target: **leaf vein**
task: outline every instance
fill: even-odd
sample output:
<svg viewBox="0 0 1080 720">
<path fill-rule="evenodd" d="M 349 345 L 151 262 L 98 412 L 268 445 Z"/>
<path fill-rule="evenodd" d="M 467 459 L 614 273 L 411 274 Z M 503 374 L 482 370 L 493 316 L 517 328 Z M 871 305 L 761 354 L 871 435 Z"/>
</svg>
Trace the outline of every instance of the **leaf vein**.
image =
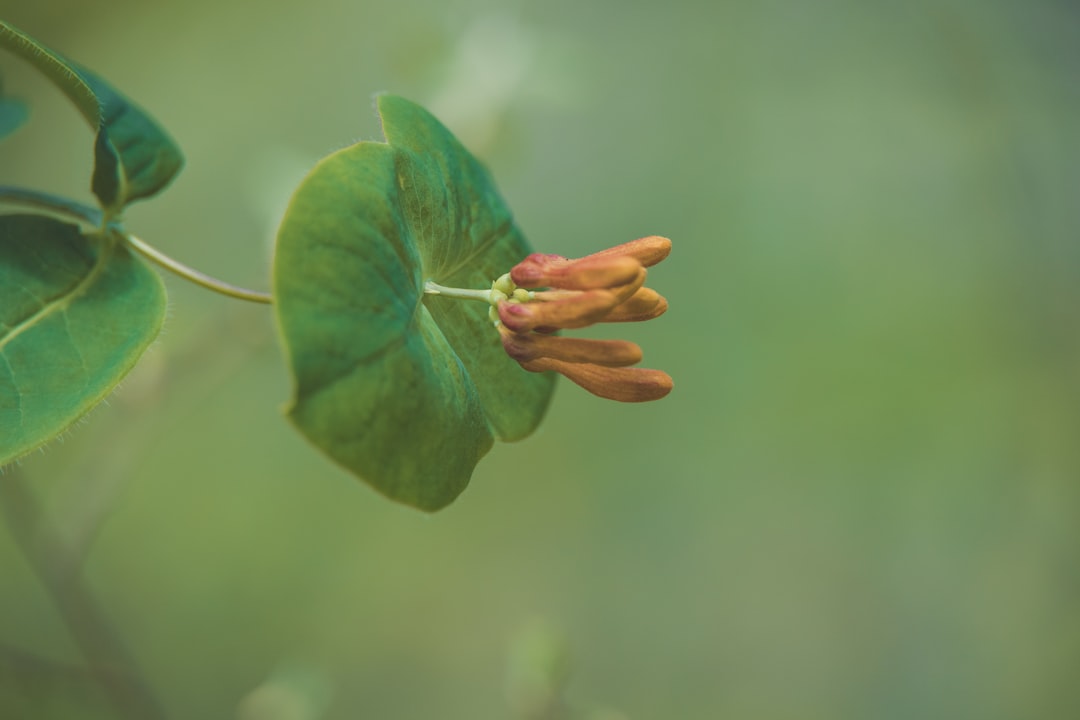
<svg viewBox="0 0 1080 720">
<path fill-rule="evenodd" d="M 24 412 L 22 404 L 22 394 L 19 388 L 14 369 L 8 360 L 5 354 L 0 349 L 0 357 L 7 369 L 11 382 L 12 386 L 15 391 L 14 397 L 15 401 L 15 408 L 18 412 L 19 418 L 18 425 L 21 426 L 24 420 Z"/>
<path fill-rule="evenodd" d="M 40 321 L 57 312 L 64 312 L 72 302 L 85 294 L 102 273 L 106 264 L 112 253 L 112 249 L 108 244 L 100 249 L 94 264 L 86 274 L 69 292 L 50 301 L 36 312 L 15 325 L 12 330 L 0 339 L 0 353 L 14 339 L 24 332 L 30 329 Z"/>
</svg>

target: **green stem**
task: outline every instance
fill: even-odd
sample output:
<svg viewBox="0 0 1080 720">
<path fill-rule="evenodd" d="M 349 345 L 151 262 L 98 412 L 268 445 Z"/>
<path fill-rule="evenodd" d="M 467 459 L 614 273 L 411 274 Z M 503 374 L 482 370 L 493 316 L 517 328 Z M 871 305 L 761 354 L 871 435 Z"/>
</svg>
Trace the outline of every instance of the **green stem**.
<svg viewBox="0 0 1080 720">
<path fill-rule="evenodd" d="M 108 227 L 117 232 L 132 249 L 161 267 L 202 287 L 232 298 L 267 304 L 272 303 L 272 294 L 243 288 L 220 280 L 192 268 L 170 257 L 133 235 L 126 233 L 117 223 L 109 223 Z M 99 228 L 106 224 L 101 211 L 69 199 L 48 193 L 10 186 L 0 186 L 0 203 L 9 203 L 33 208 L 78 221 Z"/>
<path fill-rule="evenodd" d="M 200 286 L 226 296 L 247 301 L 269 304 L 273 302 L 272 294 L 248 289 L 221 281 L 192 268 L 168 256 L 131 234 L 124 234 L 123 236 L 128 245 L 143 256 L 162 267 Z"/>
<path fill-rule="evenodd" d="M 480 300 L 487 303 L 491 303 L 492 299 L 492 289 L 483 290 L 454 288 L 442 286 L 430 280 L 425 282 L 424 290 L 425 294 L 441 295 L 454 298 Z"/>
</svg>

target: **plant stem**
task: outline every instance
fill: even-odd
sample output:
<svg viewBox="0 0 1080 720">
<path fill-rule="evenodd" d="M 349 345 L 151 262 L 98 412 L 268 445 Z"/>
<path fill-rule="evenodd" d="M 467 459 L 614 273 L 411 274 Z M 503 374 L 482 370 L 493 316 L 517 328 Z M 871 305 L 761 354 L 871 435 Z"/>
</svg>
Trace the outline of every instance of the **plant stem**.
<svg viewBox="0 0 1080 720">
<path fill-rule="evenodd" d="M 272 294 L 239 287 L 214 278 L 184 264 L 168 256 L 131 234 L 123 234 L 124 239 L 130 247 L 156 264 L 200 286 L 226 296 L 247 301 L 268 304 L 273 303 Z"/>
<path fill-rule="evenodd" d="M 119 234 L 132 249 L 161 267 L 200 286 L 226 296 L 247 301 L 269 304 L 273 301 L 271 293 L 251 290 L 227 283 L 192 268 L 168 256 L 135 236 L 125 232 L 119 224 L 110 223 L 106 226 Z M 104 220 L 101 211 L 74 201 L 47 193 L 11 186 L 0 186 L 0 201 L 39 209 L 96 227 L 102 227 Z"/>
<path fill-rule="evenodd" d="M 480 300 L 491 304 L 492 290 L 488 289 L 483 290 L 473 289 L 452 288 L 439 285 L 433 281 L 429 280 L 425 282 L 424 289 L 425 294 L 441 295 L 454 298 Z"/>
<path fill-rule="evenodd" d="M 78 686 L 86 686 L 94 683 L 94 678 L 90 671 L 83 664 L 61 662 L 33 654 L 20 648 L 0 643 L 0 676 L 7 684 L 13 681 L 21 687 L 31 686 L 35 684 L 47 687 L 54 683 L 63 683 L 65 687 Z"/>
<path fill-rule="evenodd" d="M 86 582 L 80 564 L 70 560 L 73 550 L 50 522 L 39 500 L 15 466 L 8 468 L 0 479 L 0 500 L 10 534 L 52 599 L 69 632 L 90 666 L 90 673 L 109 699 L 120 717 L 136 720 L 162 720 L 165 716 L 164 710 L 138 671 L 134 659 L 113 628 L 99 602 Z"/>
</svg>

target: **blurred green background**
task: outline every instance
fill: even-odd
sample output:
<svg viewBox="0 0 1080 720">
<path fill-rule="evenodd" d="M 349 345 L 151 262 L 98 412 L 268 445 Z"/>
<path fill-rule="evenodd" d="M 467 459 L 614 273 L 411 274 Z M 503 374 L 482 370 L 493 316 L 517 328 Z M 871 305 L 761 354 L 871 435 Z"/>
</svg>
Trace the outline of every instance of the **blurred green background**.
<svg viewBox="0 0 1080 720">
<path fill-rule="evenodd" d="M 538 250 L 575 256 L 650 233 L 671 236 L 676 250 L 649 278 L 672 304 L 659 321 L 616 329 L 677 381 L 669 399 L 637 407 L 604 402 L 563 381 L 543 428 L 527 441 L 495 448 L 454 506 L 430 518 L 384 500 L 313 452 L 279 414 L 289 386 L 267 307 L 242 305 L 167 277 L 172 307 L 164 335 L 118 393 L 66 437 L 22 465 L 70 537 L 93 545 L 86 573 L 171 718 L 527 718 L 515 663 L 530 663 L 539 626 L 564 639 L 571 669 L 566 701 L 588 717 L 697 718 L 1060 718 L 1080 716 L 1080 7 L 1064 0 L 667 2 L 435 0 L 277 2 L 0 0 L 0 16 L 97 71 L 158 117 L 185 150 L 189 165 L 163 197 L 131 208 L 128 228 L 177 258 L 230 281 L 266 288 L 275 227 L 291 189 L 321 155 L 379 132 L 371 96 L 388 90 L 427 105 L 491 166 L 522 227 Z M 95 685 L 17 658 L 80 661 L 61 619 L 12 541 L 0 534 L 0 715 L 4 717 L 109 717 Z M 91 135 L 65 100 L 19 60 L 0 55 L 6 89 L 32 102 L 31 124 L 0 145 L 0 180 L 90 198 Z"/>
</svg>

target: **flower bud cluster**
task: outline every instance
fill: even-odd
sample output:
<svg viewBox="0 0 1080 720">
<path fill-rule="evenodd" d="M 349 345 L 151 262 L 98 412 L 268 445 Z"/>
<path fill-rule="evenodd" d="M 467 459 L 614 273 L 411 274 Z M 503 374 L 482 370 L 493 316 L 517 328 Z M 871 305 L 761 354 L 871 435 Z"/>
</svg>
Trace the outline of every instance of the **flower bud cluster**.
<svg viewBox="0 0 1080 720">
<path fill-rule="evenodd" d="M 492 316 L 497 322 L 505 351 L 525 369 L 533 372 L 556 371 L 597 396 L 624 402 L 638 402 L 659 399 L 671 392 L 673 380 L 663 371 L 632 367 L 642 360 L 641 348 L 630 341 L 581 339 L 554 335 L 557 330 L 584 328 L 598 322 L 629 322 L 656 318 L 667 310 L 667 300 L 644 285 L 648 268 L 668 256 L 672 243 L 666 238 L 651 235 L 577 259 L 538 253 L 530 255 L 492 285 Z"/>
</svg>

